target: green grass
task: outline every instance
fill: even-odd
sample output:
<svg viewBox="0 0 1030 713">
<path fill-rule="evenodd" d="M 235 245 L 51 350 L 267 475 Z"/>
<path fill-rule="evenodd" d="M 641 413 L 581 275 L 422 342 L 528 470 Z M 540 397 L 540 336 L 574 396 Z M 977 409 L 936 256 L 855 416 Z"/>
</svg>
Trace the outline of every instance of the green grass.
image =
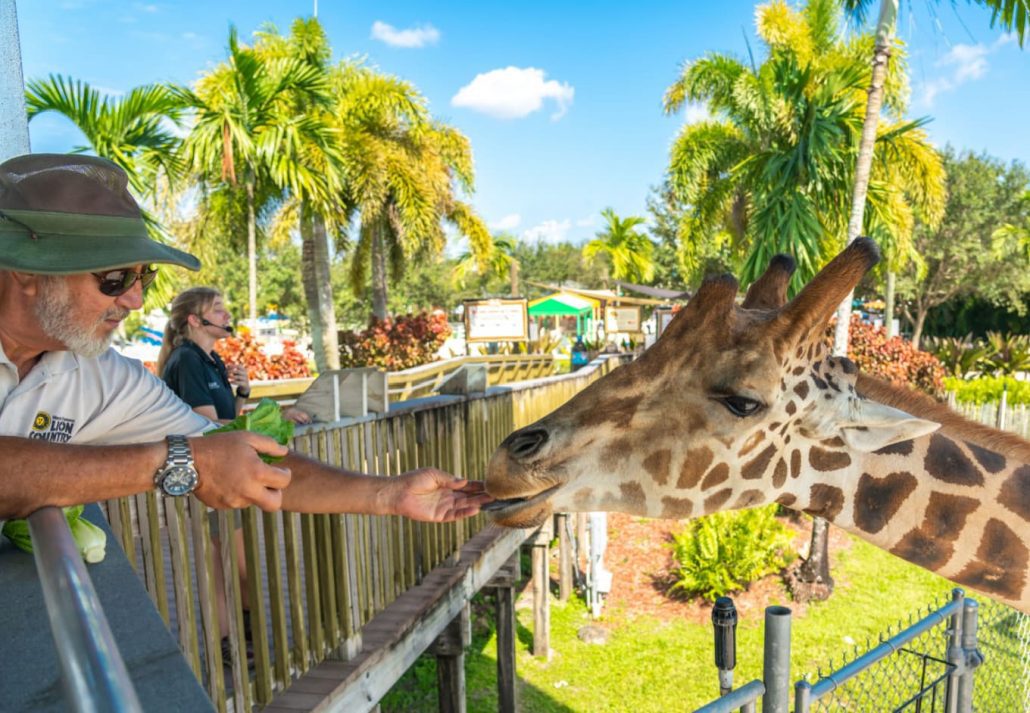
<svg viewBox="0 0 1030 713">
<path fill-rule="evenodd" d="M 718 693 L 717 673 L 714 666 L 711 627 L 608 610 L 598 622 L 613 634 L 606 645 L 588 645 L 576 638 L 577 629 L 591 621 L 585 606 L 578 598 L 564 604 L 551 600 L 551 661 L 530 656 L 532 609 L 518 610 L 517 676 L 519 683 L 519 710 L 527 713 L 565 711 L 654 711 L 691 710 L 713 699 Z M 804 616 L 792 616 L 792 682 L 821 666 L 824 672 L 829 670 L 831 656 L 838 667 L 842 653 L 851 654 L 856 643 L 864 650 L 867 638 L 875 643 L 880 633 L 913 614 L 935 601 L 944 602 L 954 585 L 861 541 L 854 540 L 851 548 L 839 552 L 834 563 L 835 593 L 828 601 L 810 604 Z M 493 604 L 480 595 L 474 607 L 473 644 L 466 654 L 467 702 L 470 713 L 496 712 L 496 642 L 492 629 Z M 433 711 L 437 710 L 435 658 L 424 655 L 383 700 L 383 711 Z M 736 686 L 762 676 L 762 614 L 756 613 L 738 624 Z M 787 595 L 776 604 L 792 606 Z"/>
</svg>

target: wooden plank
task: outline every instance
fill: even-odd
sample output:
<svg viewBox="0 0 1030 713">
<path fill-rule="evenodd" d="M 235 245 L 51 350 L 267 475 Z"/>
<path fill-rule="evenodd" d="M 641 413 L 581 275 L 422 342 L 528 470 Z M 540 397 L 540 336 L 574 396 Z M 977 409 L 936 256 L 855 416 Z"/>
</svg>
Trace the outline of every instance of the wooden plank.
<svg viewBox="0 0 1030 713">
<path fill-rule="evenodd" d="M 219 594 L 215 585 L 215 577 L 214 573 L 215 561 L 213 553 L 207 506 L 191 495 L 188 499 L 192 530 L 194 554 L 194 568 L 197 581 L 207 678 L 207 689 L 210 697 L 219 711 L 224 712 L 226 694 L 221 653 L 221 631 L 218 615 L 217 598 Z"/>
<path fill-rule="evenodd" d="M 238 558 L 234 532 L 236 528 L 234 511 L 221 510 L 217 513 L 218 531 L 227 535 L 220 537 L 220 554 L 224 577 L 230 648 L 232 656 L 233 700 L 235 711 L 246 711 L 252 708 L 252 695 L 247 666 L 246 647 L 242 623 L 242 600 L 238 569 Z"/>
<path fill-rule="evenodd" d="M 535 545 L 531 547 L 532 553 L 532 578 L 534 619 L 533 642 L 533 656 L 550 660 L 549 633 L 549 591 L 548 552 L 549 548 L 545 545 Z"/>
<path fill-rule="evenodd" d="M 496 625 L 498 712 L 503 713 L 517 713 L 518 703 L 516 681 L 516 643 L 515 592 L 514 586 L 505 585 L 494 588 L 496 600 Z"/>
<path fill-rule="evenodd" d="M 556 513 L 555 518 L 555 526 L 558 531 L 559 543 L 559 601 L 566 602 L 570 598 L 573 586 L 572 559 L 572 543 L 569 531 L 571 526 L 568 513 Z"/>
<path fill-rule="evenodd" d="M 185 504 L 182 498 L 165 497 L 164 502 L 168 532 L 178 628 L 179 645 L 198 679 L 202 677 L 194 612 L 193 590 L 189 570 L 189 559 L 185 528 Z"/>
<path fill-rule="evenodd" d="M 289 685 L 291 679 L 290 666 L 290 653 L 285 602 L 285 592 L 282 579 L 283 559 L 278 545 L 282 540 L 282 529 L 280 525 L 281 513 L 272 513 L 264 512 L 262 516 L 265 541 L 265 555 L 269 601 L 269 614 L 271 625 L 275 685 L 278 690 Z"/>
</svg>

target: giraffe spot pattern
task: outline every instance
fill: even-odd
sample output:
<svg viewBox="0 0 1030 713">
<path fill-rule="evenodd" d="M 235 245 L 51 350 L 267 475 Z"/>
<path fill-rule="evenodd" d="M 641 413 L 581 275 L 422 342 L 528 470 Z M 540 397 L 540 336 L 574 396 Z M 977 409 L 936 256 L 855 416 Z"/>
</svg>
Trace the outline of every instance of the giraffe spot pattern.
<svg viewBox="0 0 1030 713">
<path fill-rule="evenodd" d="M 804 373 L 805 369 L 804 365 L 799 365 L 793 369 L 791 373 L 795 376 L 799 376 Z"/>
<path fill-rule="evenodd" d="M 715 466 L 705 477 L 701 485 L 701 491 L 707 490 L 727 480 L 729 476 L 729 466 L 725 463 L 720 463 Z"/>
<path fill-rule="evenodd" d="M 1005 507 L 1030 523 L 1030 465 L 1023 465 L 1012 473 L 1002 486 L 999 495 L 999 502 Z"/>
<path fill-rule="evenodd" d="M 643 464 L 644 468 L 659 485 L 663 485 L 669 480 L 671 451 L 668 449 L 663 449 L 650 454 L 644 459 Z"/>
<path fill-rule="evenodd" d="M 895 455 L 908 456 L 914 451 L 914 440 L 906 440 L 885 446 L 873 452 L 874 454 L 881 455 Z"/>
<path fill-rule="evenodd" d="M 933 477 L 944 482 L 960 485 L 973 486 L 980 486 L 984 484 L 983 475 L 960 449 L 956 443 L 938 434 L 933 434 L 931 438 L 924 463 L 925 470 Z"/>
<path fill-rule="evenodd" d="M 952 556 L 954 543 L 958 538 L 969 516 L 979 505 L 978 501 L 968 497 L 936 493 L 931 493 L 922 525 L 908 533 L 890 551 L 896 555 L 932 570 L 937 570 L 944 566 Z"/>
<path fill-rule="evenodd" d="M 820 516 L 832 522 L 842 509 L 844 501 L 844 493 L 839 487 L 823 484 L 816 484 L 811 487 L 809 507 L 804 510 L 808 514 Z"/>
<path fill-rule="evenodd" d="M 797 499 L 793 494 L 789 493 L 781 493 L 774 501 L 784 506 L 789 508 L 794 505 Z"/>
<path fill-rule="evenodd" d="M 739 456 L 745 456 L 757 447 L 765 438 L 765 431 L 758 431 L 749 438 L 739 453 Z"/>
<path fill-rule="evenodd" d="M 809 451 L 809 462 L 812 467 L 821 472 L 827 472 L 841 469 L 847 467 L 851 462 L 850 456 L 844 452 L 836 452 L 827 450 L 817 447 L 812 447 Z"/>
<path fill-rule="evenodd" d="M 791 461 L 790 466 L 791 474 L 791 478 L 795 479 L 799 477 L 801 472 L 801 468 L 802 458 L 800 450 L 796 449 L 791 452 Z"/>
<path fill-rule="evenodd" d="M 611 398 L 601 402 L 593 408 L 586 411 L 581 422 L 581 426 L 598 426 L 610 422 L 618 428 L 625 428 L 629 426 L 643 398 L 643 394 L 631 396 Z"/>
<path fill-rule="evenodd" d="M 853 519 L 859 528 L 870 533 L 878 533 L 896 513 L 904 502 L 917 486 L 917 479 L 911 473 L 905 472 L 889 473 L 885 478 L 877 478 L 867 473 L 863 473 L 859 480 L 854 501 Z"/>
<path fill-rule="evenodd" d="M 690 517 L 693 511 L 693 504 L 690 499 L 682 498 L 676 498 L 667 496 L 662 498 L 663 509 L 661 517 L 665 519 L 680 519 Z"/>
<path fill-rule="evenodd" d="M 767 470 L 772 459 L 776 452 L 777 448 L 775 444 L 771 444 L 764 449 L 760 454 L 743 466 L 741 473 L 743 479 L 748 480 L 752 480 L 761 478 Z"/>
<path fill-rule="evenodd" d="M 762 491 L 754 489 L 750 489 L 741 493 L 741 494 L 731 509 L 745 509 L 756 505 L 761 504 L 765 501 L 765 497 Z"/>
<path fill-rule="evenodd" d="M 642 487 L 638 482 L 620 484 L 620 496 L 616 497 L 610 494 L 606 494 L 602 502 L 602 510 L 640 515 L 646 514 L 646 497 Z"/>
<path fill-rule="evenodd" d="M 706 514 L 718 511 L 729 499 L 733 492 L 733 488 L 725 488 L 712 495 L 704 501 L 704 511 Z"/>
<path fill-rule="evenodd" d="M 691 489 L 696 486 L 711 463 L 713 458 L 713 453 L 708 447 L 688 450 L 685 456 L 676 485 L 677 489 Z"/>
<path fill-rule="evenodd" d="M 794 391 L 803 401 L 807 398 L 809 391 L 809 387 L 807 382 L 801 382 L 794 386 Z"/>
<path fill-rule="evenodd" d="M 921 529 L 917 528 L 908 532 L 890 551 L 899 557 L 933 571 L 939 570 L 950 559 L 953 549 L 952 544 L 926 536 Z"/>
<path fill-rule="evenodd" d="M 812 380 L 818 390 L 823 391 L 828 389 L 828 384 L 817 374 L 813 371 L 811 375 Z"/>
<path fill-rule="evenodd" d="M 780 488 L 786 482 L 787 474 L 787 465 L 784 459 L 781 456 L 778 460 L 773 473 L 772 484 L 774 488 Z"/>
<path fill-rule="evenodd" d="M 631 439 L 624 437 L 620 437 L 612 441 L 605 446 L 601 454 L 601 461 L 610 468 L 613 468 L 623 461 L 626 460 L 632 451 L 633 443 Z"/>
<path fill-rule="evenodd" d="M 832 448 L 842 448 L 846 446 L 844 440 L 840 437 L 834 437 L 821 441 L 821 445 Z"/>
<path fill-rule="evenodd" d="M 785 406 L 785 410 L 787 414 L 792 416 L 796 413 L 797 409 L 793 401 L 789 401 Z"/>
<path fill-rule="evenodd" d="M 580 488 L 573 496 L 573 501 L 578 511 L 579 510 L 584 510 L 591 503 L 591 499 L 593 495 L 593 489 L 589 488 Z"/>
<path fill-rule="evenodd" d="M 979 464 L 990 473 L 997 473 L 1004 469 L 1007 463 L 1006 458 L 1000 454 L 986 449 L 968 441 L 964 443 Z"/>
<path fill-rule="evenodd" d="M 977 561 L 971 562 L 956 576 L 957 580 L 974 588 L 993 593 L 1012 599 L 1018 599 L 1027 576 L 1028 561 L 1030 561 L 1030 552 L 1017 534 L 1001 521 L 996 519 L 991 519 L 986 524 L 982 540 L 977 552 Z"/>
<path fill-rule="evenodd" d="M 837 362 L 841 367 L 843 369 L 844 373 L 850 375 L 857 374 L 859 370 L 857 366 L 853 361 L 846 357 L 838 357 Z"/>
</svg>

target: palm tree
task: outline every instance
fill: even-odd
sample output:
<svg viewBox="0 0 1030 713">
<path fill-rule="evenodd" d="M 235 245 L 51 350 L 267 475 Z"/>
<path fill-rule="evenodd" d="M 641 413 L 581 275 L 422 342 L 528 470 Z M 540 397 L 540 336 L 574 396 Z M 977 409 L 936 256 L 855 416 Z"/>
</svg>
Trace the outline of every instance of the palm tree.
<svg viewBox="0 0 1030 713">
<path fill-rule="evenodd" d="M 269 60 L 254 50 L 240 45 L 235 28 L 230 28 L 227 62 L 216 67 L 198 81 L 195 90 L 179 87 L 177 92 L 194 112 L 195 122 L 185 142 L 187 157 L 192 170 L 209 186 L 242 184 L 246 195 L 249 316 L 252 323 L 257 319 L 257 196 L 260 182 L 277 178 L 295 185 L 316 183 L 311 168 L 291 160 L 296 154 L 299 145 L 310 137 L 315 144 L 325 139 L 326 129 L 318 120 L 305 114 L 294 101 L 297 92 L 317 96 L 325 91 L 324 80 L 316 70 L 296 58 Z"/>
<path fill-rule="evenodd" d="M 646 235 L 636 232 L 636 228 L 645 222 L 644 218 L 633 216 L 622 219 L 610 208 L 602 209 L 602 215 L 607 223 L 606 227 L 598 233 L 596 238 L 584 245 L 582 252 L 585 259 L 589 260 L 601 258 L 605 261 L 608 276 L 615 280 L 623 280 L 640 283 L 650 281 L 654 275 L 655 265 L 653 259 L 654 245 Z"/>
<path fill-rule="evenodd" d="M 308 130 L 283 143 L 286 150 L 278 152 L 270 168 L 270 176 L 281 189 L 288 190 L 298 205 L 292 215 L 296 216 L 302 243 L 302 281 L 306 301 L 316 367 L 320 371 L 339 368 L 339 348 L 330 272 L 329 234 L 342 232 L 349 219 L 347 207 L 342 203 L 344 167 L 340 147 L 340 132 L 333 125 L 329 76 L 331 51 L 324 30 L 317 19 L 298 19 L 293 22 L 289 37 L 283 37 L 271 25 L 257 34 L 256 51 L 270 61 L 298 60 L 319 75 L 324 91 L 312 92 L 309 86 L 295 92 L 292 99 L 300 116 L 308 123 Z"/>
<path fill-rule="evenodd" d="M 68 118 L 82 133 L 87 143 L 72 150 L 78 152 L 90 151 L 115 163 L 125 170 L 133 192 L 142 199 L 156 199 L 159 184 L 163 181 L 175 182 L 181 176 L 183 165 L 180 153 L 181 143 L 169 125 L 180 126 L 185 109 L 175 92 L 166 85 L 156 84 L 135 87 L 122 97 L 105 96 L 87 83 L 58 75 L 51 75 L 47 78 L 31 80 L 26 84 L 26 104 L 29 121 L 46 112 L 55 112 Z M 147 293 L 147 304 L 165 304 L 172 298 L 172 283 L 163 271 Z M 169 238 L 145 208 L 144 218 L 153 237 L 164 242 Z"/>
<path fill-rule="evenodd" d="M 492 236 L 493 247 L 483 261 L 470 251 L 464 252 L 458 259 L 458 263 L 454 271 L 454 283 L 462 287 L 472 274 L 482 274 L 502 276 L 507 276 L 509 280 L 510 296 L 515 297 L 519 295 L 519 282 L 520 264 L 517 258 L 518 241 L 516 237 L 506 234 Z M 485 271 L 482 269 L 485 260 Z"/>
<path fill-rule="evenodd" d="M 676 112 L 687 100 L 705 102 L 713 119 L 686 126 L 674 142 L 670 162 L 670 183 L 680 199 L 689 207 L 679 228 L 688 268 L 693 245 L 729 235 L 746 283 L 755 279 L 774 254 L 787 251 L 797 258 L 796 285 L 808 280 L 843 243 L 847 218 L 846 203 L 861 126 L 868 72 L 863 59 L 873 38 L 865 36 L 845 41 L 839 31 L 840 10 L 832 0 L 812 0 L 799 12 L 775 1 L 758 9 L 758 33 L 769 53 L 761 66 L 747 65 L 728 55 L 712 54 L 688 64 L 664 97 L 666 112 Z M 927 141 L 920 122 L 903 122 L 906 81 L 901 62 L 888 74 L 886 104 L 894 119 L 882 128 L 875 146 L 874 186 L 868 199 L 874 206 L 865 227 L 888 246 L 888 258 L 898 264 L 911 256 L 911 231 L 913 210 L 933 223 L 943 210 L 944 181 L 940 160 Z"/>
<path fill-rule="evenodd" d="M 875 33 L 876 41 L 873 49 L 872 69 L 866 108 L 856 164 L 847 239 L 848 244 L 859 235 L 862 227 L 875 140 L 884 94 L 884 85 L 892 50 L 896 48 L 895 31 L 899 1 L 895 0 L 880 0 L 879 15 Z M 1030 5 L 1027 0 L 973 0 L 977 4 L 992 10 L 991 27 L 997 23 L 1005 30 L 1017 32 L 1020 46 L 1023 46 L 1027 30 L 1030 26 Z M 842 304 L 838 312 L 834 351 L 838 354 L 846 354 L 851 301 L 850 296 Z M 874 0 L 841 0 L 841 5 L 857 25 L 862 26 Z M 887 306 L 885 312 L 889 336 L 892 331 L 893 301 L 893 271 L 889 271 L 888 277 Z"/>
<path fill-rule="evenodd" d="M 388 270 L 397 280 L 410 260 L 440 254 L 446 239 L 441 222 L 448 222 L 469 239 L 472 252 L 481 262 L 490 254 L 492 239 L 485 225 L 468 203 L 458 198 L 459 192 L 471 192 L 473 180 L 471 149 L 467 138 L 455 129 L 430 118 L 423 98 L 409 83 L 353 63 L 334 73 L 336 104 L 333 110 L 342 132 L 343 152 L 348 169 L 346 190 L 352 203 L 360 213 L 361 224 L 351 268 L 352 289 L 360 295 L 371 272 L 373 315 L 381 320 L 387 316 Z"/>
</svg>

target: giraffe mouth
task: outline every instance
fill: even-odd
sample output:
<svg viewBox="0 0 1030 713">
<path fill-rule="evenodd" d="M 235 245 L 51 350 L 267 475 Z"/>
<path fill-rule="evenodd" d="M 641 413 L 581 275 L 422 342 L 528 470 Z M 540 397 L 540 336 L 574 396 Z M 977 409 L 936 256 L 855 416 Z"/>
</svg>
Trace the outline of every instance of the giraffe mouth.
<svg viewBox="0 0 1030 713">
<path fill-rule="evenodd" d="M 526 497 L 512 498 L 500 500 L 495 500 L 482 506 L 480 510 L 488 512 L 495 517 L 508 516 L 524 508 L 538 505 L 551 497 L 561 485 L 555 485 L 540 492 L 532 496 Z"/>
</svg>

